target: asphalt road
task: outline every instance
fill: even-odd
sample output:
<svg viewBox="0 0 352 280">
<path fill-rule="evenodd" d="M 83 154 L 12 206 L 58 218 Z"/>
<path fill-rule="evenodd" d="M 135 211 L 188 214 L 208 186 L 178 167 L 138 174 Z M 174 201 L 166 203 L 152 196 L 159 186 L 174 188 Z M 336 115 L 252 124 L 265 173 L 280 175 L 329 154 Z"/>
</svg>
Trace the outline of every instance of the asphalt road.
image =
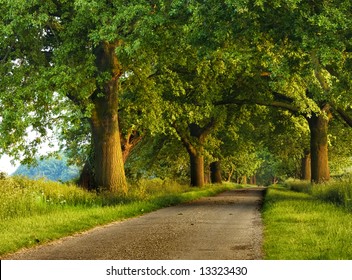
<svg viewBox="0 0 352 280">
<path fill-rule="evenodd" d="M 36 259 L 41 260 L 48 259 L 52 260 L 67 259 L 73 260 L 84 259 L 94 260 L 99 259 L 107 260 L 118 259 L 143 259 L 154 260 L 158 259 L 171 260 L 183 259 L 198 260 L 202 259 L 213 260 L 218 259 L 222 260 L 229 259 L 253 259 L 257 260 L 262 258 L 262 223 L 259 209 L 265 191 L 263 187 L 227 191 L 216 196 L 205 198 L 188 203 L 163 209 L 121 222 L 117 222 L 82 233 L 30 249 L 25 249 L 6 257 L 6 259 Z"/>
</svg>

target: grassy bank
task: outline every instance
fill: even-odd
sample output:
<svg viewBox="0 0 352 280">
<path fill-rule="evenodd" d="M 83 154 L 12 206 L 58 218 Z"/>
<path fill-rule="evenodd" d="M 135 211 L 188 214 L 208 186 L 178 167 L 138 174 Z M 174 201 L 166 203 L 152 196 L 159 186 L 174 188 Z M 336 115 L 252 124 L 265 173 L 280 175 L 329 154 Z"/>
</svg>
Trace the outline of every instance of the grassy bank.
<svg viewBox="0 0 352 280">
<path fill-rule="evenodd" d="M 16 178 L 8 178 L 0 180 L 0 256 L 25 247 L 29 247 L 83 231 L 96 226 L 136 216 L 164 207 L 215 194 L 235 187 L 233 184 L 228 184 L 209 186 L 201 189 L 184 186 L 171 181 L 154 180 L 148 181 L 142 181 L 132 187 L 128 195 L 123 197 L 104 194 L 89 193 L 72 185 L 37 180 L 35 181 L 18 177 Z"/>
<path fill-rule="evenodd" d="M 333 180 L 329 182 L 320 184 L 312 184 L 308 181 L 296 180 L 288 180 L 284 183 L 284 187 L 288 189 L 292 190 L 296 192 L 301 192 L 309 194 L 318 199 L 324 201 L 329 202 L 342 207 L 348 211 L 352 211 L 352 182 L 349 178 L 345 180 Z"/>
<path fill-rule="evenodd" d="M 352 214 L 341 204 L 329 201 L 318 197 L 317 193 L 321 194 L 326 191 L 318 190 L 323 187 L 318 185 L 315 195 L 304 193 L 295 192 L 284 188 L 269 188 L 266 197 L 263 209 L 263 218 L 265 226 L 264 235 L 264 248 L 266 259 L 301 259 L 306 260 L 315 259 L 320 260 L 325 259 L 329 260 L 334 259 L 352 259 Z"/>
</svg>

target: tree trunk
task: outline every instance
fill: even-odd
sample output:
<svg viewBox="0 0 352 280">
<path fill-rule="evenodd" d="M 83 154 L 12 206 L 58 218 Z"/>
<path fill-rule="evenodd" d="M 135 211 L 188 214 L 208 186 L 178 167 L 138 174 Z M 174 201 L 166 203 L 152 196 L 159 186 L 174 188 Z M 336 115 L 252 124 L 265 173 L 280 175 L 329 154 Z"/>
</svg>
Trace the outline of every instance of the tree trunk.
<svg viewBox="0 0 352 280">
<path fill-rule="evenodd" d="M 309 150 L 307 150 L 304 152 L 304 156 L 301 161 L 301 179 L 304 180 L 311 180 L 311 155 Z"/>
<path fill-rule="evenodd" d="M 230 171 L 227 175 L 227 182 L 231 182 L 232 177 L 235 170 L 236 169 L 232 166 L 231 165 L 231 170 Z"/>
<path fill-rule="evenodd" d="M 111 96 L 98 97 L 95 103 L 91 119 L 92 134 L 94 150 L 94 160 L 95 182 L 99 189 L 106 190 L 117 193 L 127 193 L 127 184 L 124 171 L 124 167 L 120 139 L 117 114 L 117 94 L 112 93 Z"/>
<path fill-rule="evenodd" d="M 245 175 L 243 175 L 241 179 L 241 184 L 247 185 L 245 184 L 247 184 L 247 176 Z"/>
<path fill-rule="evenodd" d="M 328 181 L 330 178 L 330 173 L 328 163 L 328 124 L 331 117 L 330 112 L 330 107 L 326 104 L 321 111 L 326 113 L 325 114 L 315 115 L 308 119 L 311 134 L 310 138 L 311 158 L 311 181 L 315 183 L 320 183 Z"/>
<path fill-rule="evenodd" d="M 191 182 L 191 186 L 201 187 L 204 186 L 204 157 L 202 153 L 196 152 L 191 152 L 190 154 L 189 152 L 190 160 L 190 164 Z"/>
<path fill-rule="evenodd" d="M 204 184 L 209 184 L 211 182 L 210 173 L 210 167 L 208 166 L 206 166 L 204 172 Z"/>
<path fill-rule="evenodd" d="M 94 174 L 93 169 L 88 160 L 85 163 L 80 175 L 78 183 L 79 186 L 86 190 L 91 191 L 96 190 L 96 185 L 94 181 Z"/>
<path fill-rule="evenodd" d="M 123 162 L 126 163 L 127 160 L 133 150 L 138 144 L 142 139 L 144 137 L 136 131 L 132 131 L 128 133 L 124 137 L 120 131 L 121 145 L 121 146 L 123 158 Z"/>
<path fill-rule="evenodd" d="M 219 161 L 215 161 L 210 164 L 211 179 L 211 183 L 216 184 L 220 184 L 222 183 L 221 168 L 221 162 Z"/>
<path fill-rule="evenodd" d="M 250 184 L 252 185 L 256 185 L 256 176 L 254 175 L 250 177 Z"/>
<path fill-rule="evenodd" d="M 198 124 L 192 123 L 188 125 L 189 136 L 182 132 L 175 126 L 174 126 L 178 134 L 190 157 L 190 168 L 191 182 L 191 186 L 200 187 L 204 186 L 204 155 L 203 157 L 205 139 L 213 129 L 215 124 L 215 120 L 211 119 L 209 123 L 205 127 L 200 127 Z"/>
<path fill-rule="evenodd" d="M 94 155 L 94 179 L 96 185 L 99 190 L 105 190 L 116 193 L 127 193 L 127 184 L 125 176 L 122 152 L 121 147 L 119 126 L 118 117 L 118 80 L 121 75 L 121 71 L 115 51 L 117 44 L 112 44 L 104 42 L 95 49 L 96 61 L 96 65 L 99 71 L 103 73 L 110 72 L 112 78 L 103 85 L 97 85 L 97 89 L 91 98 L 92 103 L 94 106 L 91 113 L 90 122 L 92 133 L 92 140 Z"/>
</svg>

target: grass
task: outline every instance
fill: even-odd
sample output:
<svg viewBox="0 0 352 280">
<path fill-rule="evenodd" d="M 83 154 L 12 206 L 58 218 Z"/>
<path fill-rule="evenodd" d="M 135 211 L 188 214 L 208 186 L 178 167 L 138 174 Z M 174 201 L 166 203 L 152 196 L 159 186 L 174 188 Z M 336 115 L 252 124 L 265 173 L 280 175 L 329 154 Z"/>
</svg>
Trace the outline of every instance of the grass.
<svg viewBox="0 0 352 280">
<path fill-rule="evenodd" d="M 309 194 L 318 199 L 323 201 L 330 202 L 336 205 L 344 207 L 348 211 L 352 211 L 352 183 L 351 179 L 347 180 L 331 180 L 330 182 L 319 184 L 311 184 L 309 181 L 293 180 L 292 179 L 285 182 L 284 186 L 289 189 L 297 192 L 301 192 Z"/>
<path fill-rule="evenodd" d="M 274 188 L 272 187 L 268 189 L 263 209 L 263 218 L 265 227 L 264 232 L 264 250 L 266 259 L 303 260 L 329 260 L 352 259 L 352 214 L 342 207 L 331 202 L 323 201 L 316 196 L 311 194 L 295 192 L 284 188 Z"/>
<path fill-rule="evenodd" d="M 178 184 L 172 181 L 165 181 L 158 179 L 141 181 L 132 187 L 128 195 L 123 197 L 106 194 L 97 194 L 88 192 L 78 188 L 74 185 L 64 184 L 39 180 L 30 180 L 20 177 L 11 177 L 0 180 L 0 256 L 9 253 L 14 252 L 22 248 L 44 243 L 98 226 L 136 216 L 161 208 L 196 199 L 205 196 L 210 196 L 225 190 L 234 188 L 233 184 L 214 185 L 203 188 L 192 188 Z"/>
</svg>

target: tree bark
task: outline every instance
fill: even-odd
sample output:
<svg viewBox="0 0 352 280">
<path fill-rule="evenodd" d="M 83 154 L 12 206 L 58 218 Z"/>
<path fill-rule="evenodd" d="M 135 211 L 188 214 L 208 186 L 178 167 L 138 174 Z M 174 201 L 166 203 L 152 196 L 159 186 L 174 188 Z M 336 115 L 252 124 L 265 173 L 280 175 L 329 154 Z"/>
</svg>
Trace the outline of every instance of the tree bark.
<svg viewBox="0 0 352 280">
<path fill-rule="evenodd" d="M 309 150 L 306 150 L 304 153 L 304 155 L 301 161 L 301 179 L 304 180 L 311 180 L 311 155 Z"/>
<path fill-rule="evenodd" d="M 247 183 L 247 176 L 245 175 L 244 174 L 241 178 L 241 184 L 242 184 L 246 185 Z"/>
<path fill-rule="evenodd" d="M 120 133 L 121 142 L 121 146 L 123 158 L 123 162 L 126 163 L 127 160 L 133 150 L 138 144 L 142 139 L 144 137 L 137 131 L 130 131 L 125 137 Z"/>
<path fill-rule="evenodd" d="M 221 168 L 221 162 L 219 161 L 215 161 L 210 164 L 211 179 L 211 183 L 216 184 L 220 184 L 222 183 Z"/>
<path fill-rule="evenodd" d="M 111 75 L 111 79 L 102 85 L 97 85 L 97 89 L 91 98 L 93 106 L 90 119 L 90 123 L 92 132 L 92 140 L 94 155 L 94 180 L 96 185 L 99 190 L 105 190 L 116 193 L 127 193 L 127 184 L 125 176 L 119 129 L 118 112 L 118 80 L 121 75 L 121 71 L 115 51 L 117 44 L 112 44 L 104 42 L 95 49 L 96 61 L 96 65 L 99 71 L 103 73 L 109 72 Z"/>
<path fill-rule="evenodd" d="M 331 117 L 330 109 L 329 105 L 325 105 L 322 110 L 322 114 L 314 115 L 310 118 L 308 120 L 311 135 L 310 137 L 311 159 L 311 181 L 314 183 L 320 183 L 328 181 L 330 178 L 330 174 L 328 162 L 328 127 L 329 121 Z"/>
<path fill-rule="evenodd" d="M 250 177 L 250 184 L 252 185 L 256 185 L 256 176 L 254 175 Z"/>
<path fill-rule="evenodd" d="M 99 189 L 106 190 L 117 193 L 127 193 L 127 184 L 124 171 L 124 167 L 120 139 L 120 135 L 118 126 L 117 109 L 117 98 L 116 94 L 111 94 L 111 96 L 100 97 L 95 103 L 91 119 L 92 134 L 94 150 L 94 163 L 95 183 Z"/>
<path fill-rule="evenodd" d="M 88 160 L 85 163 L 80 175 L 78 183 L 78 185 L 84 189 L 89 190 L 87 191 L 92 191 L 96 190 L 96 185 L 94 181 L 94 174 L 93 169 Z"/>
<path fill-rule="evenodd" d="M 188 125 L 189 136 L 179 130 L 175 124 L 174 127 L 180 137 L 182 142 L 188 153 L 190 158 L 190 166 L 191 186 L 200 187 L 204 186 L 204 155 L 203 157 L 205 139 L 211 132 L 215 125 L 215 120 L 211 119 L 209 123 L 205 126 L 201 127 L 197 124 L 192 123 Z"/>
<path fill-rule="evenodd" d="M 191 186 L 201 187 L 204 186 L 204 157 L 202 153 L 196 152 L 191 152 L 190 154 L 189 152 L 190 160 L 190 168 L 191 182 Z"/>
<path fill-rule="evenodd" d="M 209 184 L 211 181 L 210 166 L 206 166 L 204 172 L 204 184 Z"/>
</svg>

